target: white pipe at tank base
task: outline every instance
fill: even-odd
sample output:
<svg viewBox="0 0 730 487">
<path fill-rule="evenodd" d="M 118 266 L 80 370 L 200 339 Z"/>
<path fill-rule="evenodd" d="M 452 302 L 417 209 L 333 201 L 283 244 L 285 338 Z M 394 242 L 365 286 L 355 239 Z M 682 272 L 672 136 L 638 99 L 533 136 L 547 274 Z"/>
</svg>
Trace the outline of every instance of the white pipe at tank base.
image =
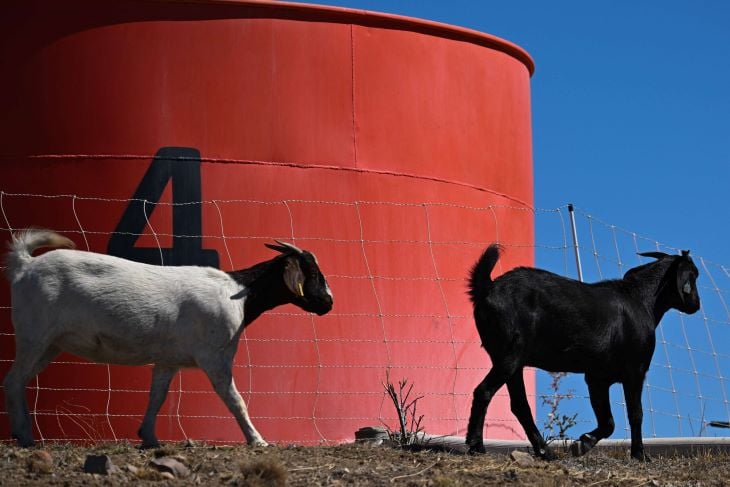
<svg viewBox="0 0 730 487">
<path fill-rule="evenodd" d="M 643 443 L 647 454 L 657 456 L 687 456 L 696 454 L 700 452 L 730 452 L 730 437 L 674 437 L 670 438 L 644 438 Z M 441 448 L 456 452 L 466 453 L 468 449 L 465 443 L 465 438 L 457 436 L 443 436 L 423 434 L 423 443 L 431 447 Z M 522 440 L 487 440 L 483 442 L 487 451 L 497 453 L 508 453 L 513 450 L 527 450 L 531 448 L 529 442 Z M 595 446 L 599 449 L 630 449 L 630 439 L 603 439 Z M 551 447 L 558 451 L 567 450 L 573 440 L 557 441 L 550 443 Z"/>
</svg>

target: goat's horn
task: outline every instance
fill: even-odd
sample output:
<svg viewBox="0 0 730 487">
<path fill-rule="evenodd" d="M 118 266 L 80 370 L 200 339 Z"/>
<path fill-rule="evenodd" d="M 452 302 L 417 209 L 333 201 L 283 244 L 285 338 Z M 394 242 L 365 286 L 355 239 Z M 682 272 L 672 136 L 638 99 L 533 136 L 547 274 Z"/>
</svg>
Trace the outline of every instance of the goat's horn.
<svg viewBox="0 0 730 487">
<path fill-rule="evenodd" d="M 682 257 L 688 257 L 690 253 L 690 250 L 683 250 L 681 251 Z"/>
<path fill-rule="evenodd" d="M 669 255 L 663 252 L 645 252 L 643 253 L 638 253 L 638 255 L 645 257 L 651 257 L 656 259 L 660 259 Z"/>
<path fill-rule="evenodd" d="M 285 253 L 292 252 L 301 254 L 303 251 L 297 247 L 291 244 L 277 240 L 274 241 L 279 245 L 264 244 L 269 248 L 277 251 L 281 253 Z"/>
<path fill-rule="evenodd" d="M 294 245 L 276 240 L 276 242 L 280 245 L 293 251 L 297 253 L 303 253 L 303 250 L 302 250 Z"/>
</svg>

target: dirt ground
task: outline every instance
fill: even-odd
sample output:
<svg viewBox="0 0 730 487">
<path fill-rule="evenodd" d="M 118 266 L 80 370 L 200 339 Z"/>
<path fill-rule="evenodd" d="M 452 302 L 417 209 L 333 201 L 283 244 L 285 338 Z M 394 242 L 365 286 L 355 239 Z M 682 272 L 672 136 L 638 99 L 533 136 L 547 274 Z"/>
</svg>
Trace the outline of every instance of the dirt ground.
<svg viewBox="0 0 730 487">
<path fill-rule="evenodd" d="M 344 485 L 371 486 L 470 486 L 483 485 L 550 486 L 577 485 L 589 487 L 604 486 L 703 486 L 730 485 L 730 456 L 722 453 L 701 454 L 691 457 L 656 457 L 646 464 L 630 460 L 625 452 L 595 450 L 581 458 L 564 457 L 554 462 L 535 461 L 524 466 L 506 454 L 490 454 L 475 456 L 434 451 L 407 452 L 387 445 L 357 444 L 315 447 L 275 446 L 264 448 L 251 448 L 244 446 L 213 446 L 201 444 L 170 444 L 158 450 L 139 450 L 133 444 L 121 443 L 86 447 L 75 445 L 48 445 L 22 449 L 4 442 L 0 447 L 0 485 L 59 485 L 63 486 L 90 485 L 150 485 L 327 486 Z M 107 455 L 116 468 L 107 475 L 83 473 L 87 455 Z M 173 459 L 190 471 L 179 473 L 183 478 L 151 468 L 151 461 L 160 458 Z"/>
</svg>

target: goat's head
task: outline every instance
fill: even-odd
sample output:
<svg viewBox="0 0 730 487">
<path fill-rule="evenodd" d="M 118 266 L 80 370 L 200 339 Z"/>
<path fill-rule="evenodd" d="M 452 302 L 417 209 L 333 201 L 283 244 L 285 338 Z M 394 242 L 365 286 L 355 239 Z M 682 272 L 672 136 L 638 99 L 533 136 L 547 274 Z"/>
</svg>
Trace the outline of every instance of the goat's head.
<svg viewBox="0 0 730 487">
<path fill-rule="evenodd" d="M 332 309 L 333 303 L 333 296 L 325 278 L 320 269 L 316 257 L 312 253 L 298 248 L 292 244 L 276 241 L 278 245 L 264 244 L 269 248 L 283 254 L 284 265 L 283 276 L 284 284 L 291 294 L 291 302 L 306 311 L 315 313 L 319 315 L 324 315 Z"/>
<path fill-rule="evenodd" d="M 663 279 L 663 288 L 668 290 L 669 305 L 674 308 L 680 311 L 691 315 L 700 309 L 700 299 L 696 284 L 696 280 L 699 274 L 698 270 L 689 254 L 689 250 L 683 250 L 681 255 L 671 255 L 660 252 L 648 252 L 638 254 L 642 256 L 655 258 L 659 260 L 671 259 L 668 269 Z"/>
</svg>

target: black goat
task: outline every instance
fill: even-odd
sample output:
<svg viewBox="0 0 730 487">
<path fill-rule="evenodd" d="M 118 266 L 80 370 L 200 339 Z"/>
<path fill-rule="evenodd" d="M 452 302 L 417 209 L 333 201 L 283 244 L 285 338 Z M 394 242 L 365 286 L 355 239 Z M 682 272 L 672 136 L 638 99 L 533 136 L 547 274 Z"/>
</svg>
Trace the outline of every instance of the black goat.
<svg viewBox="0 0 730 487">
<path fill-rule="evenodd" d="M 522 267 L 511 270 L 493 281 L 490 276 L 501 252 L 500 245 L 491 244 L 470 271 L 469 293 L 474 306 L 474 317 L 481 340 L 492 361 L 492 369 L 475 389 L 466 439 L 470 452 L 484 452 L 483 431 L 486 409 L 500 386 L 507 384 L 512 411 L 522 426 L 537 455 L 548 460 L 555 457 L 537 429 L 528 404 L 523 378 L 523 366 L 534 366 L 548 371 L 584 373 L 598 426 L 571 445 L 571 452 L 577 456 L 585 453 L 614 431 L 614 422 L 610 408 L 609 387 L 616 382 L 623 384 L 631 433 L 631 457 L 646 461 L 641 432 L 642 416 L 641 394 L 643 384 L 655 347 L 655 330 L 664 314 L 672 308 L 692 315 L 701 307 L 696 285 L 698 271 L 687 251 L 679 255 L 651 252 L 638 254 L 658 260 L 630 269 L 622 279 L 586 284 L 542 270 Z"/>
</svg>

